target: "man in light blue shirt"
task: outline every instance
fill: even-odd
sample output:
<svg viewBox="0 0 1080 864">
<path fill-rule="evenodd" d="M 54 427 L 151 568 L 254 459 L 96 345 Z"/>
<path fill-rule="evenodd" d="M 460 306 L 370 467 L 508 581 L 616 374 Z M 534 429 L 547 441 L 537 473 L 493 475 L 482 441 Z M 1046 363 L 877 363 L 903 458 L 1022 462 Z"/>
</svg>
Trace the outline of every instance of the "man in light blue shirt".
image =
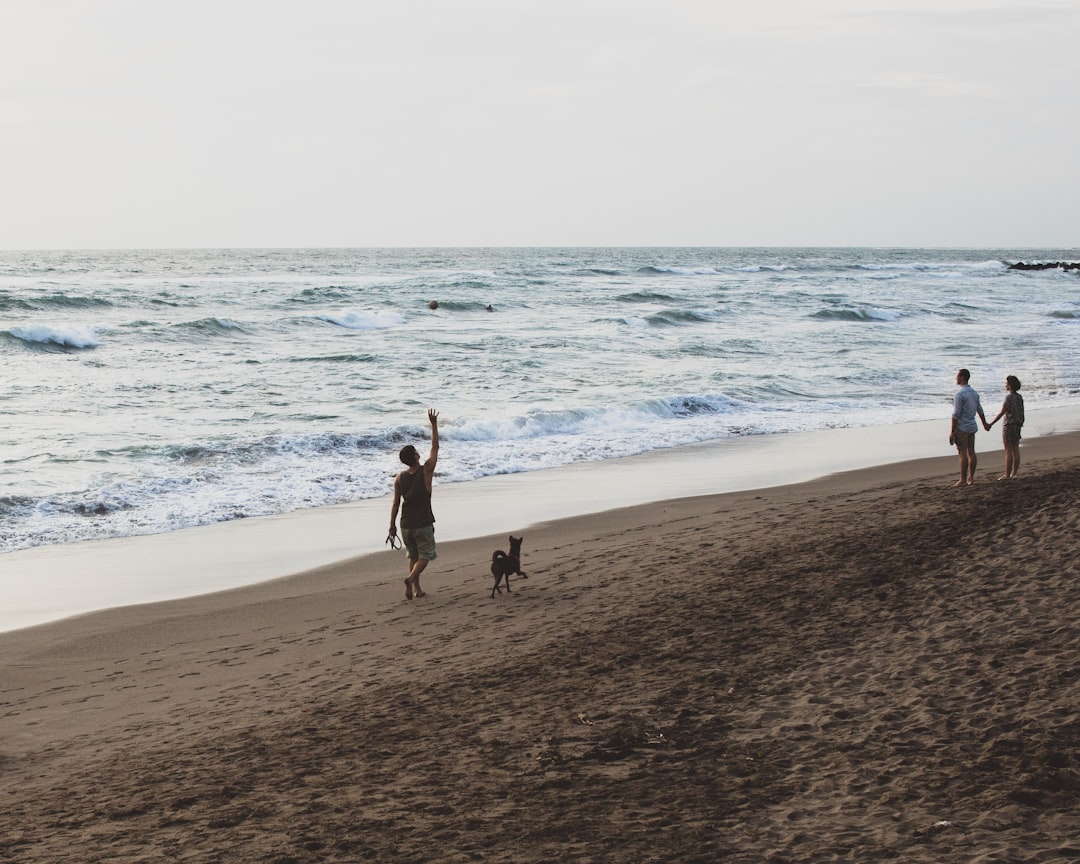
<svg viewBox="0 0 1080 864">
<path fill-rule="evenodd" d="M 984 428 L 989 429 L 978 393 L 969 384 L 970 374 L 969 370 L 962 368 L 957 372 L 956 383 L 961 386 L 954 397 L 954 405 L 949 442 L 957 447 L 960 466 L 960 479 L 953 485 L 960 486 L 973 484 L 977 461 L 974 445 L 977 430 L 976 415 L 982 420 Z"/>
</svg>

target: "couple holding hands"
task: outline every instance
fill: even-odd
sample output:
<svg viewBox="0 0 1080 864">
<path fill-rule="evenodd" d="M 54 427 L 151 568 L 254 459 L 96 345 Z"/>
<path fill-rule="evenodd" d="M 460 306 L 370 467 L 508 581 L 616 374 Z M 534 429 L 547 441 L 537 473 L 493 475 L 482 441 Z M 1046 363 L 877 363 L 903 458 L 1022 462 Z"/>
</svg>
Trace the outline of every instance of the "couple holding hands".
<svg viewBox="0 0 1080 864">
<path fill-rule="evenodd" d="M 1015 375 L 1006 376 L 1005 385 L 1007 393 L 1000 412 L 991 422 L 987 422 L 978 394 L 970 385 L 970 371 L 963 368 L 957 372 L 956 381 L 960 388 L 955 395 L 949 443 L 957 447 L 960 465 L 960 478 L 954 486 L 969 485 L 973 484 L 977 461 L 974 445 L 977 430 L 976 415 L 988 432 L 1003 417 L 1003 441 L 1006 457 L 1005 472 L 998 480 L 1016 477 L 1020 464 L 1019 446 L 1024 418 L 1023 398 L 1019 393 L 1021 382 Z"/>
</svg>

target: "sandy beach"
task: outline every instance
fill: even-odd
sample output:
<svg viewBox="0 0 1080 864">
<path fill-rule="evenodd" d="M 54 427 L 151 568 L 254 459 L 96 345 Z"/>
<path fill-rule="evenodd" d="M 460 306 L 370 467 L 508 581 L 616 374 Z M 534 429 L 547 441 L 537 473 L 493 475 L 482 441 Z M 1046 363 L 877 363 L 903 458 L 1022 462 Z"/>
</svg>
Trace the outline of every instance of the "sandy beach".
<svg viewBox="0 0 1080 864">
<path fill-rule="evenodd" d="M 504 535 L 442 543 L 425 581 L 427 598 L 405 601 L 400 553 L 378 553 L 288 578 L 210 595 L 115 609 L 0 635 L 0 860 L 16 862 L 552 862 L 1055 861 L 1080 859 L 1080 619 L 1077 554 L 1080 433 L 1025 441 L 1022 477 L 998 483 L 1002 451 L 983 453 L 976 485 L 954 490 L 955 457 L 945 456 L 847 472 L 801 484 L 651 503 L 534 526 L 525 535 L 523 567 L 530 577 L 491 599 L 487 564 Z"/>
</svg>

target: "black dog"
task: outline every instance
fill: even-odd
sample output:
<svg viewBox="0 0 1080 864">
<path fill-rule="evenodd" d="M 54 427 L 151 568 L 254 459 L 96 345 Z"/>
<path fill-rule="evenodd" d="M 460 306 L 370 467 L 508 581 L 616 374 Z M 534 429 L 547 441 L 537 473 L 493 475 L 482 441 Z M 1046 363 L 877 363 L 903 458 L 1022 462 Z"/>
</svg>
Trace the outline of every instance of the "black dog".
<svg viewBox="0 0 1080 864">
<path fill-rule="evenodd" d="M 510 592 L 509 575 L 515 574 L 523 578 L 528 578 L 526 574 L 520 570 L 520 553 L 523 537 L 517 539 L 511 535 L 509 538 L 510 550 L 509 554 L 501 550 L 496 550 L 492 557 L 491 572 L 494 578 L 494 583 L 491 594 L 492 599 L 497 591 L 501 594 L 500 582 L 505 578 L 507 592 Z"/>
</svg>

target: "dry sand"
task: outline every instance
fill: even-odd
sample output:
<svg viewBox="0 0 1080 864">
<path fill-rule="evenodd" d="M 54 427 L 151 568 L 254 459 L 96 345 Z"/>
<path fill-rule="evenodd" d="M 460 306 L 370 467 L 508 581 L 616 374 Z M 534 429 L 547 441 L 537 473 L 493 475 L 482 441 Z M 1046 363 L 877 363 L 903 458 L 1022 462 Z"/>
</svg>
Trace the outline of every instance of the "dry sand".
<svg viewBox="0 0 1080 864">
<path fill-rule="evenodd" d="M 386 553 L 263 585 L 167 603 L 108 611 L 0 636 L 0 861 L 25 862 L 681 862 L 1044 862 L 1080 859 L 1080 601 L 1078 595 L 1080 436 L 1071 433 L 1026 443 L 1021 478 L 996 483 L 1003 454 L 984 454 L 976 486 L 954 490 L 955 458 L 930 459 L 853 472 L 795 486 L 658 503 L 535 527 L 526 532 L 523 565 L 530 578 L 491 600 L 487 563 L 505 537 L 443 544 L 425 579 L 427 598 L 405 601 L 401 554 Z"/>
</svg>

